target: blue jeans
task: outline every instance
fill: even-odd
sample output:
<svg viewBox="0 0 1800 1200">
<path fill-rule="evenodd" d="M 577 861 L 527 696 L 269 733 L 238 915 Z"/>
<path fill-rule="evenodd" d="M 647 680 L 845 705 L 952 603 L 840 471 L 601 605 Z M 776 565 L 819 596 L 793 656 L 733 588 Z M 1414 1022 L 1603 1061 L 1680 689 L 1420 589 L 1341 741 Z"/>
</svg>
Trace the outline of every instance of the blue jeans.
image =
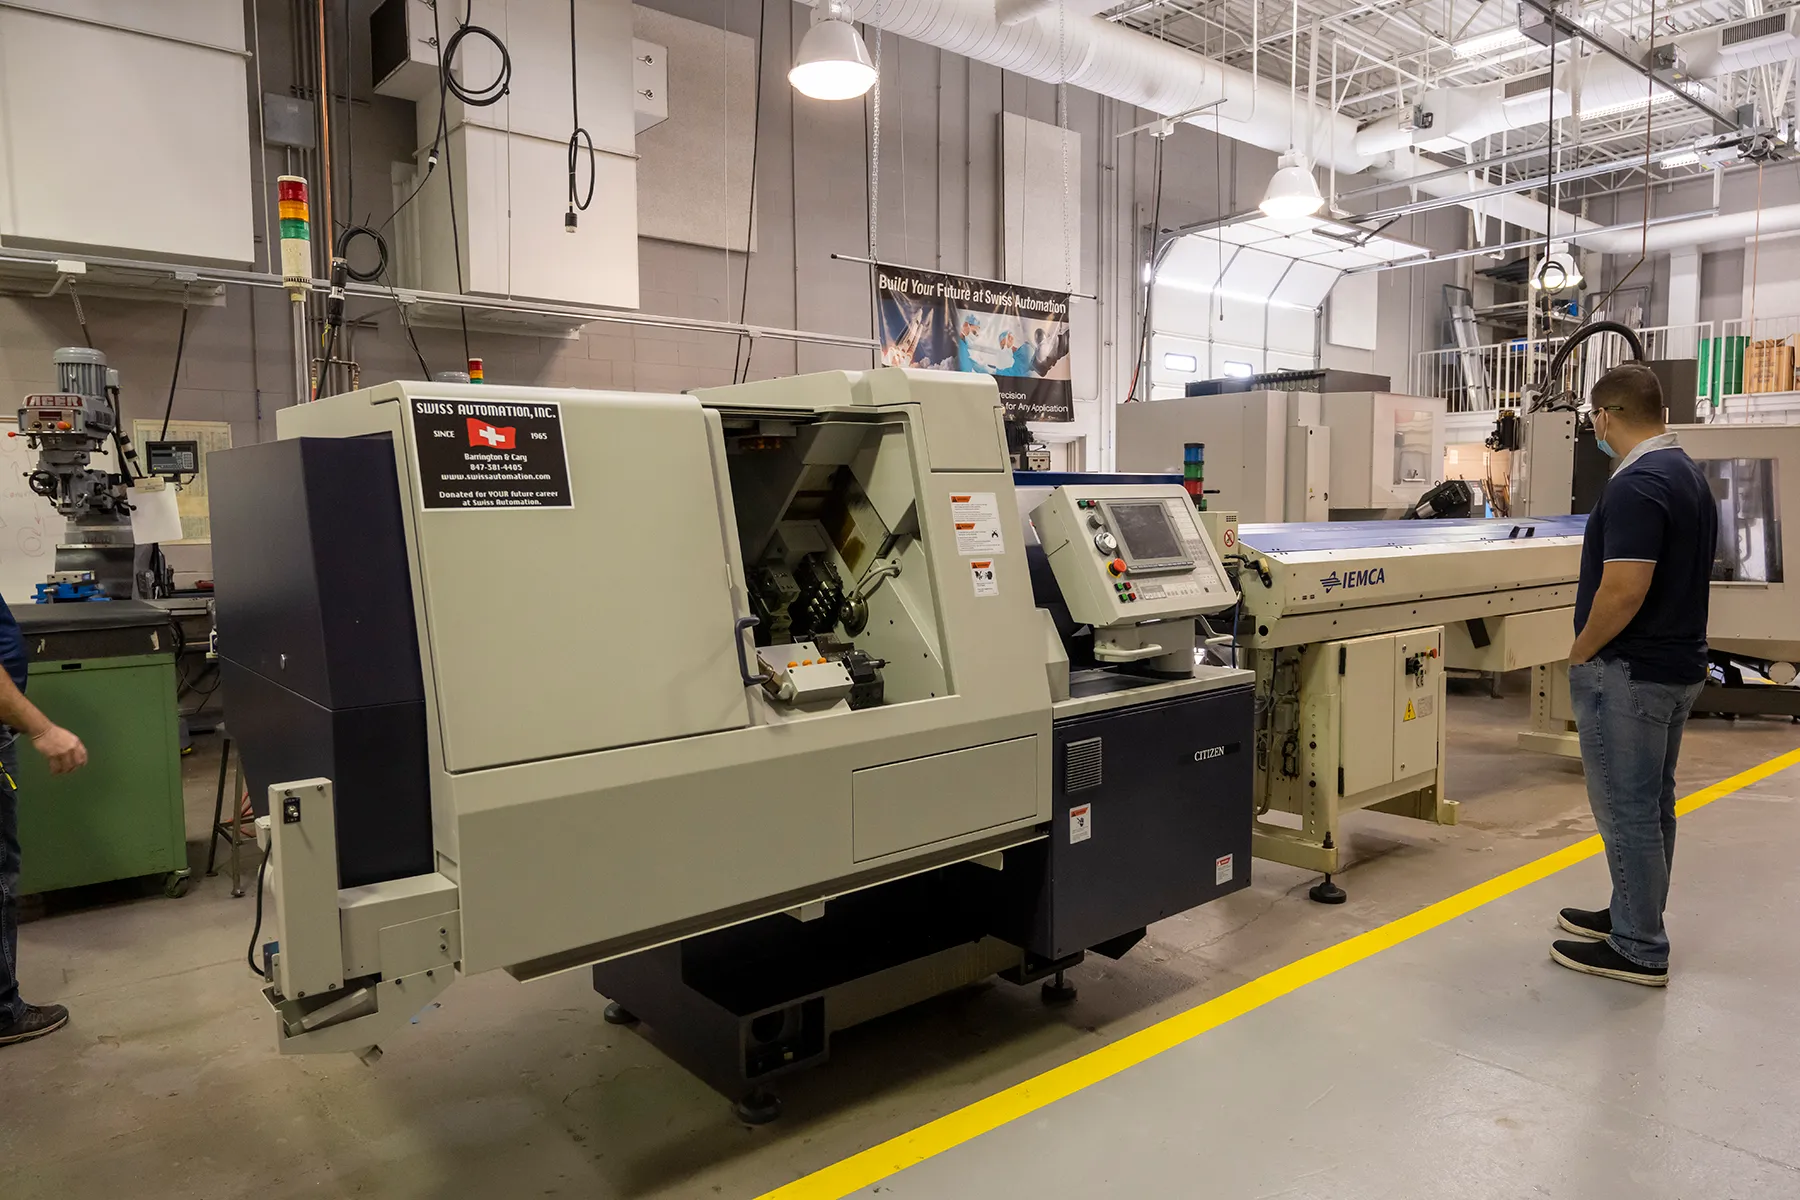
<svg viewBox="0 0 1800 1200">
<path fill-rule="evenodd" d="M 1604 845 L 1612 882 L 1610 946 L 1627 959 L 1645 968 L 1665 969 L 1670 947 L 1663 922 L 1675 844 L 1675 772 L 1685 721 L 1704 684 L 1679 685 L 1633 680 L 1628 662 L 1595 658 L 1569 668 L 1569 683 L 1590 802 Z"/>
<path fill-rule="evenodd" d="M 13 1023 L 24 1016 L 26 1006 L 17 988 L 17 916 L 21 855 L 18 837 L 18 805 L 16 792 L 11 782 L 17 771 L 17 750 L 11 731 L 0 730 L 0 737 L 6 740 L 0 748 L 0 768 L 5 772 L 0 777 L 0 1025 Z"/>
</svg>

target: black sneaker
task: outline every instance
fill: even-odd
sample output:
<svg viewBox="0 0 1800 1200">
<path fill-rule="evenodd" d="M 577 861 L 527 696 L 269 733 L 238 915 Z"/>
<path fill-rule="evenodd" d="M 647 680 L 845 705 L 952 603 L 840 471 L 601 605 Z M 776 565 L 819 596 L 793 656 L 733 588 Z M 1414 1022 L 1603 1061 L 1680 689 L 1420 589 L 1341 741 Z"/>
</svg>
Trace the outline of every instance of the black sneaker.
<svg viewBox="0 0 1800 1200">
<path fill-rule="evenodd" d="M 28 1005 L 24 1014 L 19 1020 L 0 1026 L 0 1046 L 26 1042 L 53 1032 L 67 1024 L 69 1017 L 67 1009 L 58 1005 L 32 1006 Z"/>
<path fill-rule="evenodd" d="M 1653 987 L 1667 986 L 1668 978 L 1667 968 L 1656 970 L 1640 966 L 1623 957 L 1606 941 L 1575 941 L 1565 940 L 1552 943 L 1550 955 L 1554 962 L 1576 971 Z"/>
<path fill-rule="evenodd" d="M 1594 910 L 1582 910 L 1574 908 L 1565 908 L 1559 911 L 1557 924 L 1564 930 L 1583 937 L 1604 940 L 1610 936 L 1612 929 L 1610 909 Z"/>
</svg>

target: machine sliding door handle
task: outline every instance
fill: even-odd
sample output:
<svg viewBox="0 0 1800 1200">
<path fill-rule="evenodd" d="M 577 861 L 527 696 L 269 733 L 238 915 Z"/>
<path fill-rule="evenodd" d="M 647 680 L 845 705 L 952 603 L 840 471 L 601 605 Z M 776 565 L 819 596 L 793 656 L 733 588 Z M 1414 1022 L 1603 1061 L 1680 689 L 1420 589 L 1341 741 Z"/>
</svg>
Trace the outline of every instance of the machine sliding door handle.
<svg viewBox="0 0 1800 1200">
<path fill-rule="evenodd" d="M 755 616 L 739 617 L 735 625 L 734 638 L 743 684 L 746 688 L 761 685 L 769 681 L 770 676 L 763 674 L 752 674 L 746 657 L 742 639 L 743 632 L 754 629 L 760 624 L 760 618 Z"/>
</svg>

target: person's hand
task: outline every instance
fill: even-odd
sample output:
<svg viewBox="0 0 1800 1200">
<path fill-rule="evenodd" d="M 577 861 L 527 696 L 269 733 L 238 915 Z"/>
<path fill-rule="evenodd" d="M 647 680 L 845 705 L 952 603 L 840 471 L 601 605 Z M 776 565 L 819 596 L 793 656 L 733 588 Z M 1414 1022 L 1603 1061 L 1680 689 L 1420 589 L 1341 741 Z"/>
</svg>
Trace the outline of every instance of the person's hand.
<svg viewBox="0 0 1800 1200">
<path fill-rule="evenodd" d="M 1568 660 L 1568 665 L 1571 667 L 1585 663 L 1591 659 L 1591 655 L 1572 650 Z"/>
<path fill-rule="evenodd" d="M 32 742 L 37 751 L 45 757 L 52 775 L 60 775 L 74 771 L 86 764 L 88 757 L 85 747 L 79 738 L 71 732 L 56 725 L 52 725 L 31 737 Z"/>
</svg>

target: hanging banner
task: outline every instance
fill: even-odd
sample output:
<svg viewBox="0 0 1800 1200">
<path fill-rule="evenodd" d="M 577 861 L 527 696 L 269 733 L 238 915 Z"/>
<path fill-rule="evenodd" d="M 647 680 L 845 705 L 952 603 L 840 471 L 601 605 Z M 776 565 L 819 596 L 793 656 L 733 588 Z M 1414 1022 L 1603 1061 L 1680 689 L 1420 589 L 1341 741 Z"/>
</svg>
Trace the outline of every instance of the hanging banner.
<svg viewBox="0 0 1800 1200">
<path fill-rule="evenodd" d="M 881 364 L 993 375 L 1009 416 L 1032 421 L 1073 421 L 1068 294 L 880 264 L 876 267 Z"/>
</svg>

